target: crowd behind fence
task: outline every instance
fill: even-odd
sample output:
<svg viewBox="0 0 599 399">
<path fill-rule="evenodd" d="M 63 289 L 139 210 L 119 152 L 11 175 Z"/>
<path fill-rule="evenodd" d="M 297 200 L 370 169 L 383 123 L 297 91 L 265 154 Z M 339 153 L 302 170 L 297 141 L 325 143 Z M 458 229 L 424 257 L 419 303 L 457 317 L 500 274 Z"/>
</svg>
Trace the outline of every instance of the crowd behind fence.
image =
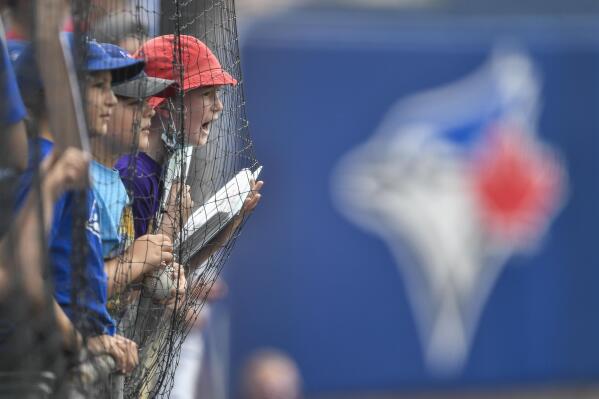
<svg viewBox="0 0 599 399">
<path fill-rule="evenodd" d="M 0 76 L 2 133 L 0 185 L 3 217 L 0 256 L 0 397 L 169 397 L 183 340 L 194 325 L 244 223 L 260 199 L 259 165 L 254 154 L 246 118 L 234 2 L 230 0 L 177 0 L 2 1 L 2 72 Z"/>
</svg>

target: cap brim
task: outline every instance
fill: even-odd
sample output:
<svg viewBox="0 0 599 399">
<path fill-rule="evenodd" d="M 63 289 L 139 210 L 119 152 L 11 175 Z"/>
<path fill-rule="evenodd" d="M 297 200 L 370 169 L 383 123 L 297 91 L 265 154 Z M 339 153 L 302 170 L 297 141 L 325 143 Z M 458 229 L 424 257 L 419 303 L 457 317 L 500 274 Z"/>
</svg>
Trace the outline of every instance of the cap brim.
<svg viewBox="0 0 599 399">
<path fill-rule="evenodd" d="M 230 74 L 225 71 L 220 69 L 206 71 L 189 77 L 184 79 L 184 83 L 183 88 L 185 92 L 198 88 L 202 87 L 218 85 L 233 85 L 233 86 L 237 84 L 237 80 L 233 78 Z"/>
<path fill-rule="evenodd" d="M 145 63 L 143 60 L 130 58 L 132 59 L 119 59 L 99 60 L 88 63 L 86 70 L 89 72 L 93 72 L 110 71 L 112 75 L 112 84 L 118 84 L 127 81 L 135 77 L 143 70 Z"/>
<path fill-rule="evenodd" d="M 113 92 L 118 96 L 132 98 L 146 98 L 154 96 L 160 96 L 162 97 L 174 95 L 176 92 L 176 81 L 152 77 L 143 74 L 143 76 L 138 77 L 123 83 L 113 86 Z"/>
<path fill-rule="evenodd" d="M 218 70 L 205 71 L 199 74 L 193 75 L 184 79 L 184 83 L 183 88 L 185 92 L 203 87 L 219 85 L 231 85 L 235 86 L 237 84 L 237 80 L 228 73 L 221 69 L 216 69 Z M 164 96 L 162 97 L 153 97 L 147 101 L 154 108 L 160 105 L 168 96 Z"/>
</svg>

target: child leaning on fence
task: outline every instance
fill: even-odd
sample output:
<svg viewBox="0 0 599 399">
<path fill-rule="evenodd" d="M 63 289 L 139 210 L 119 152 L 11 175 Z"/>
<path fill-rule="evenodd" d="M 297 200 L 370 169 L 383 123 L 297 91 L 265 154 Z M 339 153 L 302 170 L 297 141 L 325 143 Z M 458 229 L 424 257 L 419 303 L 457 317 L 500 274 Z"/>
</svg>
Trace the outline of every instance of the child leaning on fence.
<svg viewBox="0 0 599 399">
<path fill-rule="evenodd" d="M 18 169 L 27 169 L 27 141 L 25 136 L 25 152 L 20 151 L 24 148 L 14 136 L 19 133 L 16 125 L 23 124 L 21 133 L 25 134 L 24 121 L 26 109 L 17 86 L 16 78 L 6 50 L 5 42 L 0 39 L 0 101 L 2 105 L 0 113 L 0 126 L 2 130 L 1 145 L 4 151 L 20 157 L 25 161 L 22 165 L 15 164 L 10 158 L 0 160 L 0 185 L 2 189 L 4 215 L 2 219 L 3 227 L 0 242 L 0 323 L 2 327 L 0 334 L 0 371 L 16 374 L 26 372 L 31 374 L 42 369 L 52 369 L 60 352 L 60 337 L 54 333 L 54 321 L 51 309 L 52 304 L 48 300 L 42 275 L 45 264 L 45 249 L 41 237 L 46 237 L 49 231 L 54 202 L 66 189 L 83 188 L 89 184 L 87 172 L 89 157 L 82 151 L 68 147 L 61 155 L 53 154 L 42 163 L 35 163 L 39 185 L 24 199 L 21 207 L 15 213 L 14 204 L 15 186 L 19 179 Z M 40 217 L 39 209 L 43 209 L 44 221 Z M 4 379 L 3 388 L 8 385 Z M 32 348 L 44 348 L 39 351 Z"/>
<path fill-rule="evenodd" d="M 176 197 L 180 187 L 174 183 L 160 225 L 156 225 L 156 218 L 159 211 L 163 187 L 164 168 L 168 157 L 169 145 L 164 141 L 165 125 L 175 124 L 175 131 L 185 131 L 184 145 L 199 147 L 206 144 L 212 124 L 217 120 L 223 109 L 219 91 L 224 85 L 234 85 L 238 82 L 220 66 L 220 62 L 208 47 L 197 38 L 187 35 L 163 35 L 148 41 L 134 55 L 146 60 L 145 71 L 149 76 L 177 81 L 184 93 L 183 104 L 185 126 L 179 126 L 179 118 L 172 114 L 168 105 L 172 98 L 154 97 L 149 102 L 157 112 L 153 118 L 149 134 L 149 146 L 147 150 L 134 156 L 125 156 L 116 163 L 124 183 L 133 195 L 133 208 L 136 236 L 142 235 L 153 229 L 168 235 L 174 240 L 177 227 L 187 219 L 193 206 L 190 194 L 190 189 L 187 185 L 181 190 L 183 194 L 181 200 Z M 252 182 L 251 191 L 240 214 L 216 237 L 209 246 L 192 260 L 192 268 L 202 264 L 213 253 L 229 239 L 244 217 L 255 208 L 260 199 L 259 191 L 263 182 Z M 178 68 L 173 66 L 181 62 L 183 73 L 182 80 Z M 180 60 L 173 59 L 180 48 L 182 55 Z M 175 48 L 177 39 L 179 48 Z"/>
<path fill-rule="evenodd" d="M 66 349 L 77 350 L 82 342 L 82 336 L 87 338 L 86 343 L 87 349 L 96 354 L 107 353 L 114 357 L 118 368 L 124 372 L 130 372 L 138 362 L 136 343 L 115 334 L 115 324 L 106 307 L 108 287 L 100 234 L 98 203 L 93 189 L 88 189 L 81 200 L 79 193 L 71 191 L 60 197 L 55 205 L 49 241 L 49 256 L 54 286 L 55 309 L 58 324 L 62 334 Z M 114 59 L 96 42 L 86 42 L 86 58 L 82 67 L 86 73 L 85 90 L 85 110 L 90 138 L 106 135 L 108 121 L 117 101 L 111 89 L 111 83 L 124 81 L 137 75 L 143 69 L 143 62 Z M 21 87 L 35 86 L 39 81 L 32 52 L 30 45 L 14 62 L 22 77 Z M 51 133 L 45 128 L 37 140 L 43 158 L 48 155 L 53 146 Z M 85 235 L 73 230 L 73 222 L 82 218 Z M 38 92 L 33 91 L 33 102 L 41 94 L 49 95 L 38 85 Z M 43 121 L 44 112 L 36 112 L 43 119 L 37 121 L 40 127 L 47 126 L 47 122 Z M 27 191 L 27 180 L 22 183 L 21 195 Z M 102 156 L 92 148 L 92 157 Z M 80 264 L 72 262 L 75 257 L 81 257 Z M 73 243 L 78 235 L 80 243 Z M 43 104 L 37 104 L 42 109 Z"/>
</svg>

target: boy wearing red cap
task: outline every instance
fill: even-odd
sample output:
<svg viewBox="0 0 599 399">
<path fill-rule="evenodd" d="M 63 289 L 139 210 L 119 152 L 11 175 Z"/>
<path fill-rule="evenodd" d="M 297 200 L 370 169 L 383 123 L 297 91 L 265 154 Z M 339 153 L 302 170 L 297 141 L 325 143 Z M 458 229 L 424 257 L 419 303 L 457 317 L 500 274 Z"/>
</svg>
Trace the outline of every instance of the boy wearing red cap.
<svg viewBox="0 0 599 399">
<path fill-rule="evenodd" d="M 163 185 L 163 172 L 173 138 L 167 136 L 164 127 L 164 121 L 171 121 L 175 126 L 175 131 L 184 131 L 184 145 L 201 146 L 206 145 L 212 123 L 217 120 L 224 107 L 219 97 L 220 87 L 227 85 L 234 85 L 238 82 L 227 72 L 223 70 L 218 59 L 206 45 L 196 38 L 186 35 L 165 35 L 153 39 L 147 42 L 136 52 L 135 56 L 144 58 L 146 62 L 145 72 L 150 76 L 166 79 L 175 80 L 183 91 L 184 126 L 179 126 L 179 120 L 171 115 L 169 108 L 173 98 L 153 97 L 149 102 L 156 110 L 156 114 L 152 119 L 148 150 L 133 157 L 127 156 L 119 160 L 116 166 L 119 170 L 124 183 L 134 196 L 133 207 L 136 237 L 145 234 L 153 227 L 174 238 L 174 230 L 179 224 L 177 217 L 179 207 L 175 200 L 177 187 L 173 186 L 166 212 L 160 226 L 155 226 Z M 214 242 L 225 242 L 241 221 L 243 215 L 253 210 L 260 199 L 259 191 L 263 183 L 259 181 L 252 185 L 252 192 L 248 197 L 240 215 L 216 238 Z M 183 216 L 185 220 L 193 204 L 189 192 L 189 187 L 185 187 L 182 207 L 185 211 Z M 218 245 L 213 245 L 211 250 L 193 261 L 196 266 L 206 260 L 210 253 L 218 249 Z M 173 54 L 180 54 L 181 59 L 174 60 Z M 175 66 L 182 65 L 182 72 Z"/>
</svg>

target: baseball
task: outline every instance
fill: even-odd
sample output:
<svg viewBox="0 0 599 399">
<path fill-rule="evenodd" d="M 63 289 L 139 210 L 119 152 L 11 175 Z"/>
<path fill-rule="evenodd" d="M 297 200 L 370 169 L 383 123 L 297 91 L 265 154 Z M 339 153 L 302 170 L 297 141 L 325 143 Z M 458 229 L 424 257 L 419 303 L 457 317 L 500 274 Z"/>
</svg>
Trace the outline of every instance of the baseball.
<svg viewBox="0 0 599 399">
<path fill-rule="evenodd" d="M 176 283 L 171 279 L 172 268 L 168 267 L 149 275 L 144 280 L 144 286 L 146 293 L 146 295 L 157 301 L 163 301 L 170 298 L 172 289 L 175 288 Z"/>
</svg>

